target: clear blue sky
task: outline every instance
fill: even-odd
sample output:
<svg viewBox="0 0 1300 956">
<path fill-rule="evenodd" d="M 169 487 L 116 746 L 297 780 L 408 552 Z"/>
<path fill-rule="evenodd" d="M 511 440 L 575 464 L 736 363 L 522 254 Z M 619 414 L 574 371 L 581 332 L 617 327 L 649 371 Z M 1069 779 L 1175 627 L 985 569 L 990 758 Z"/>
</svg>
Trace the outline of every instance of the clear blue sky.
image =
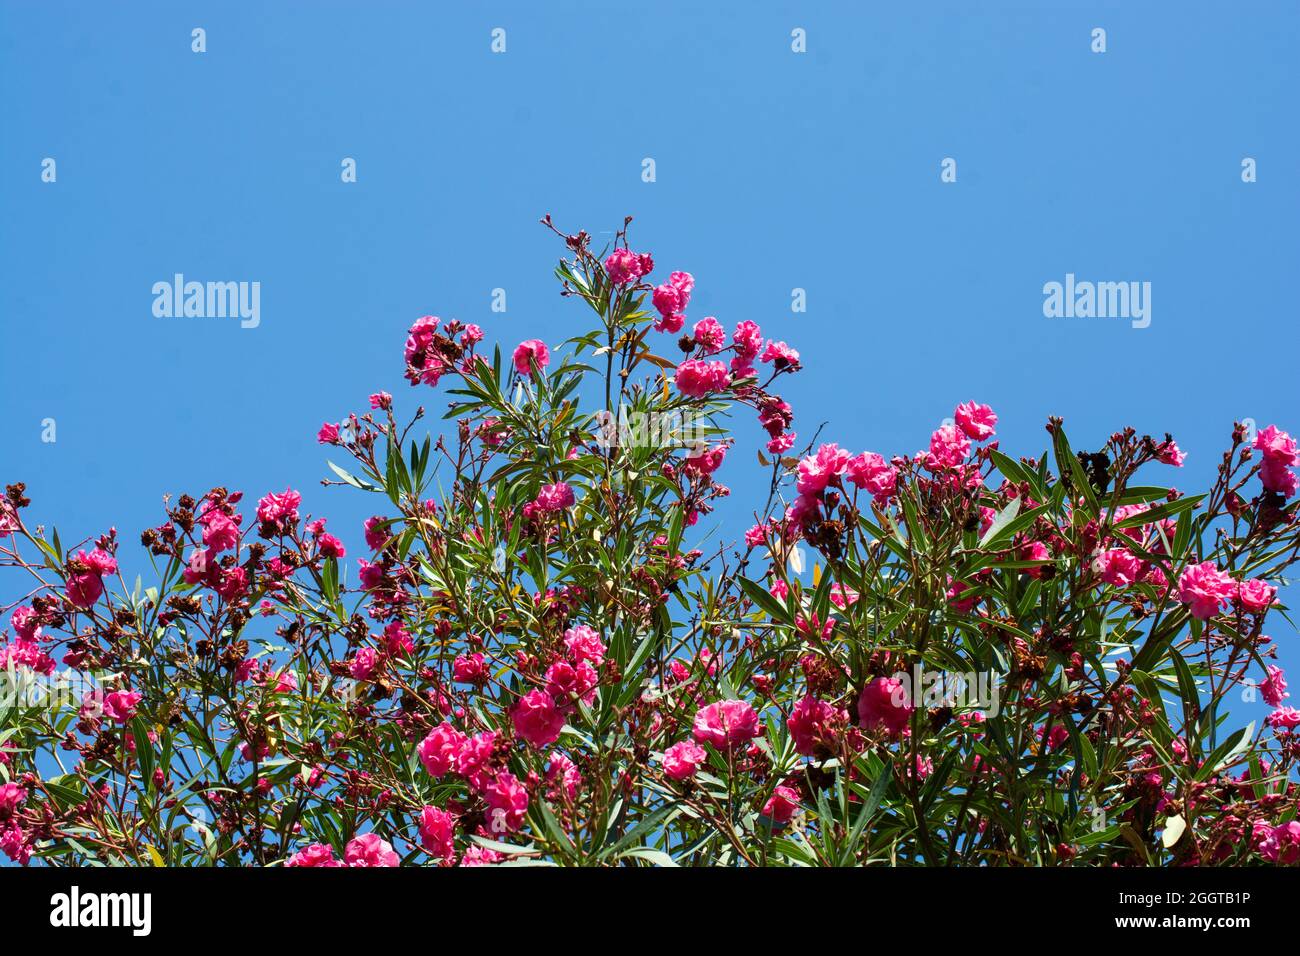
<svg viewBox="0 0 1300 956">
<path fill-rule="evenodd" d="M 1190 489 L 1208 480 L 1236 418 L 1300 429 L 1296 398 L 1297 57 L 1296 4 L 1018 3 L 532 3 L 0 3 L 1 479 L 27 481 L 34 519 L 57 525 L 65 543 L 115 524 L 128 539 L 161 519 L 161 496 L 223 484 L 253 497 L 291 485 L 351 543 L 374 503 L 359 493 L 316 485 L 328 472 L 313 433 L 387 388 L 409 409 L 418 397 L 400 378 L 404 328 L 425 312 L 481 323 L 490 338 L 563 340 L 586 318 L 559 295 L 550 270 L 560 247 L 536 222 L 549 211 L 563 228 L 601 233 L 634 214 L 634 245 L 697 277 L 690 318 L 751 319 L 802 351 L 807 370 L 785 389 L 804 437 L 827 419 L 826 439 L 887 454 L 915 452 L 956 402 L 973 397 L 996 407 L 1005 451 L 1041 452 L 1047 415 L 1063 415 L 1076 447 L 1093 447 L 1122 425 L 1177 437 L 1189 464 L 1160 476 Z M 1152 325 L 1138 330 L 1121 320 L 1044 318 L 1042 286 L 1071 272 L 1081 279 L 1152 282 Z M 155 319 L 151 286 L 180 272 L 193 279 L 261 282 L 261 326 L 244 330 L 232 319 Z M 726 477 L 740 503 L 758 484 L 750 428 Z M 1274 627 L 1298 678 L 1296 638 L 1279 619 Z M 508 313 L 489 312 L 492 288 L 507 289 Z M 358 183 L 340 182 L 342 158 L 357 160 Z M 1258 183 L 1241 182 L 1242 158 L 1258 160 Z M 790 312 L 793 287 L 807 289 L 807 313 Z M 1107 30 L 1107 53 L 1090 52 L 1092 28 Z M 939 182 L 944 157 L 957 160 L 957 183 Z M 191 52 L 192 28 L 207 30 L 207 53 Z M 57 420 L 57 443 L 41 443 L 42 419 Z M 506 29 L 507 53 L 490 52 L 494 27 Z M 807 53 L 791 52 L 792 29 L 807 30 Z M 40 181 L 45 157 L 57 160 L 57 183 Z M 657 182 L 641 182 L 643 158 L 656 159 Z"/>
</svg>

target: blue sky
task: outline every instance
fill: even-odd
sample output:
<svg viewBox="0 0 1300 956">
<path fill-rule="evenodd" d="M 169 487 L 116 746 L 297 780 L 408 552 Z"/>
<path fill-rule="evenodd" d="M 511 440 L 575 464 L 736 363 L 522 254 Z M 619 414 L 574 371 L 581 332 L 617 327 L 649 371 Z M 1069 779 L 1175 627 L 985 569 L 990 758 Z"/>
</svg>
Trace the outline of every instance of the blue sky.
<svg viewBox="0 0 1300 956">
<path fill-rule="evenodd" d="M 508 345 L 533 336 L 555 343 L 582 329 L 583 310 L 559 297 L 550 271 L 560 248 L 536 220 L 549 211 L 562 228 L 600 233 L 635 215 L 633 245 L 697 277 L 690 318 L 752 319 L 802 352 L 807 371 L 784 387 L 800 432 L 887 454 L 915 452 L 957 402 L 973 397 L 998 409 L 1003 450 L 1026 455 L 1046 448 L 1045 417 L 1062 415 L 1076 447 L 1094 447 L 1122 425 L 1176 437 L 1189 458 L 1185 470 L 1150 476 L 1191 489 L 1208 482 L 1236 418 L 1300 429 L 1294 385 L 1298 126 L 1295 122 L 1297 7 L 1099 3 L 653 3 L 140 3 L 113 5 L 48 3 L 0 5 L 0 308 L 5 358 L 0 383 L 0 479 L 27 481 L 34 519 L 57 525 L 65 543 L 116 526 L 128 540 L 162 519 L 161 497 L 223 484 L 252 497 L 290 485 L 351 544 L 374 503 L 356 492 L 317 486 L 327 472 L 314 432 L 387 388 L 405 409 L 442 400 L 400 380 L 404 328 L 426 312 L 476 322 Z M 261 282 L 261 323 L 154 317 L 151 286 L 180 272 L 192 279 Z M 1152 283 L 1151 326 L 1141 330 L 1120 319 L 1045 319 L 1042 286 L 1065 278 Z M 763 481 L 748 444 L 725 474 L 740 502 Z M 1278 632 L 1286 663 L 1300 663 L 1295 634 Z M 340 182 L 342 158 L 356 159 L 358 182 Z M 489 311 L 495 287 L 507 289 L 507 314 Z M 957 182 L 940 182 L 940 161 L 957 160 Z M 1242 183 L 1242 158 L 1257 160 L 1258 182 Z M 1107 30 L 1107 52 L 1091 52 L 1092 28 Z M 794 287 L 806 289 L 807 312 L 790 312 Z M 506 30 L 506 53 L 491 53 L 491 30 Z M 207 52 L 191 52 L 193 28 L 206 29 Z M 56 159 L 57 182 L 40 181 L 44 158 Z M 807 53 L 791 52 L 793 29 L 806 30 Z M 57 421 L 57 442 L 41 442 L 43 419 Z M 643 158 L 656 160 L 656 182 L 641 181 Z"/>
</svg>

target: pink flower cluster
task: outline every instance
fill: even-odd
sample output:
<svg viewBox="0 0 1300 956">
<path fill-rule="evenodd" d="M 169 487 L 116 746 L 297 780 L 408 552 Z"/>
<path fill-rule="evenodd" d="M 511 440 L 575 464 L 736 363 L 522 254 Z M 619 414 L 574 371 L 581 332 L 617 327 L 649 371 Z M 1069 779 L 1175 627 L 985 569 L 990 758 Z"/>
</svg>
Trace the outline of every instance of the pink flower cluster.
<svg viewBox="0 0 1300 956">
<path fill-rule="evenodd" d="M 1295 495 L 1297 490 L 1297 477 L 1290 469 L 1298 462 L 1296 441 L 1287 433 L 1280 430 L 1273 424 L 1257 433 L 1254 448 L 1262 452 L 1263 456 L 1259 474 L 1265 489 L 1289 498 Z"/>
</svg>

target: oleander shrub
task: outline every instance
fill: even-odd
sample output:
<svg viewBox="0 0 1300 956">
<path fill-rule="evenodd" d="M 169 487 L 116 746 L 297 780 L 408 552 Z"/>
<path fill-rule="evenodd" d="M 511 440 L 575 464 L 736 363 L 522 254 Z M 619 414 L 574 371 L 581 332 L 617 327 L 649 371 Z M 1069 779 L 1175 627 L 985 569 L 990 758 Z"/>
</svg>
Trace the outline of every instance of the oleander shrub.
<svg viewBox="0 0 1300 956">
<path fill-rule="evenodd" d="M 800 354 L 744 320 L 729 331 L 712 316 L 686 325 L 693 280 L 629 249 L 626 222 L 611 250 L 560 232 L 543 220 L 567 246 L 556 275 L 573 308 L 591 310 L 591 332 L 554 347 L 532 339 L 503 354 L 474 325 L 423 317 L 408 330 L 402 366 L 418 401 L 446 403 L 441 427 L 382 391 L 362 411 L 320 429 L 333 483 L 374 502 L 354 577 L 344 573 L 345 544 L 288 489 L 252 501 L 223 487 L 169 501 L 164 521 L 140 537 L 155 566 L 146 583 L 128 584 L 115 531 L 68 547 L 33 523 L 25 486 L 10 484 L 0 512 L 0 563 L 7 567 L 0 750 L 0 850 L 18 864 L 373 866 L 412 865 L 1293 865 L 1300 857 L 1294 770 L 1300 743 L 1268 627 L 1287 626 L 1277 590 L 1297 556 L 1295 442 L 1272 425 L 1249 442 L 1238 424 L 1211 489 L 1191 495 L 1156 484 L 1183 460 L 1175 441 L 1119 430 L 1097 451 L 1073 450 L 1060 420 L 1048 421 L 1045 453 L 1021 458 L 999 449 L 992 409 L 966 401 L 917 454 L 892 456 L 797 442 L 793 411 L 775 389 L 802 368 Z M 747 428 L 763 437 L 764 496 L 737 505 L 753 519 L 725 540 L 704 533 L 721 498 L 734 435 Z M 1258 727 L 1233 718 L 1234 704 L 1259 697 L 1274 709 Z"/>
</svg>

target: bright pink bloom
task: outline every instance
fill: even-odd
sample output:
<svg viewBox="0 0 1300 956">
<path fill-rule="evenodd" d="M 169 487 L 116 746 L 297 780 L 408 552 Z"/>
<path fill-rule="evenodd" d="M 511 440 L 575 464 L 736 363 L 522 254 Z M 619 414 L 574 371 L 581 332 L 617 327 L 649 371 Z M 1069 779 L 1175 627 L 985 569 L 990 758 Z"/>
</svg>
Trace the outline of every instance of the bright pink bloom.
<svg viewBox="0 0 1300 956">
<path fill-rule="evenodd" d="M 1287 684 L 1283 670 L 1275 665 L 1266 665 L 1266 678 L 1260 685 L 1261 694 L 1268 705 L 1274 707 L 1279 707 L 1284 699 L 1290 696 L 1287 690 Z"/>
<path fill-rule="evenodd" d="M 623 285 L 636 281 L 653 270 L 653 260 L 649 254 L 636 254 L 625 248 L 617 248 L 605 258 L 604 266 L 611 282 L 616 285 Z"/>
<path fill-rule="evenodd" d="M 1192 616 L 1202 620 L 1210 618 L 1229 600 L 1237 593 L 1237 583 L 1228 575 L 1220 570 L 1211 562 L 1204 562 L 1187 569 L 1178 580 L 1179 600 L 1190 605 Z"/>
<path fill-rule="evenodd" d="M 800 755 L 813 756 L 819 746 L 828 747 L 834 744 L 840 730 L 847 722 L 847 714 L 842 710 L 809 694 L 799 700 L 787 720 L 787 725 L 796 750 Z"/>
<path fill-rule="evenodd" d="M 796 487 L 801 495 L 814 495 L 823 491 L 831 484 L 835 483 L 848 469 L 850 458 L 849 452 L 840 449 L 836 443 L 821 445 L 815 454 L 806 457 L 799 462 Z"/>
<path fill-rule="evenodd" d="M 880 454 L 865 452 L 848 459 L 845 468 L 845 475 L 850 482 L 865 489 L 879 501 L 886 501 L 896 494 L 897 472 Z"/>
<path fill-rule="evenodd" d="M 587 662 L 598 668 L 603 664 L 606 648 L 598 633 L 589 626 L 580 624 L 568 629 L 564 632 L 563 639 L 566 647 L 572 656 L 575 662 Z"/>
<path fill-rule="evenodd" d="M 360 681 L 368 681 L 372 678 L 379 668 L 380 661 L 378 652 L 375 648 L 367 646 L 358 649 L 349 667 L 349 672 L 354 679 Z"/>
<path fill-rule="evenodd" d="M 776 787 L 773 794 L 763 807 L 763 813 L 779 825 L 783 825 L 789 822 L 799 807 L 799 795 L 795 790 L 787 786 L 782 785 Z"/>
<path fill-rule="evenodd" d="M 1245 610 L 1256 613 L 1267 611 L 1272 605 L 1276 597 L 1277 588 L 1260 579 L 1252 579 L 1239 584 L 1238 599 L 1241 605 Z"/>
<path fill-rule="evenodd" d="M 746 742 L 760 735 L 761 731 L 757 714 L 749 703 L 736 699 L 726 699 L 700 708 L 694 718 L 693 733 L 696 740 L 711 744 L 717 748 L 722 749 Z"/>
<path fill-rule="evenodd" d="M 706 354 L 713 354 L 719 351 L 726 345 L 726 332 L 716 317 L 706 317 L 695 324 L 693 328 L 693 340 L 704 349 Z"/>
<path fill-rule="evenodd" d="M 345 865 L 334 857 L 333 849 L 329 844 L 315 843 L 304 848 L 291 856 L 285 863 L 285 867 L 341 867 Z"/>
<path fill-rule="evenodd" d="M 358 835 L 346 845 L 344 859 L 347 867 L 365 868 L 396 867 L 400 865 L 401 859 L 389 843 L 373 833 Z"/>
<path fill-rule="evenodd" d="M 334 444 L 338 443 L 339 437 L 339 430 L 336 424 L 330 423 L 324 423 L 319 430 L 317 436 L 319 444 Z"/>
<path fill-rule="evenodd" d="M 1127 550 L 1120 548 L 1104 550 L 1093 559 L 1092 569 L 1104 583 L 1120 587 L 1127 587 L 1137 579 L 1141 569 L 1141 562 Z"/>
<path fill-rule="evenodd" d="M 539 371 L 543 370 L 549 365 L 549 350 L 545 343 L 537 339 L 530 339 L 520 343 L 514 351 L 512 359 L 515 368 L 520 375 L 531 375 L 531 362 Z"/>
<path fill-rule="evenodd" d="M 494 834 L 500 834 L 517 830 L 522 823 L 526 814 L 529 800 L 527 791 L 514 775 L 504 771 L 499 773 L 483 791 L 483 797 L 488 807 L 487 824 L 490 831 Z"/>
<path fill-rule="evenodd" d="M 572 489 L 567 483 L 560 482 L 540 488 L 534 503 L 537 509 L 548 512 L 559 511 L 571 506 L 575 503 L 575 497 Z"/>
<path fill-rule="evenodd" d="M 209 510 L 201 520 L 203 527 L 202 537 L 203 543 L 211 552 L 217 554 L 236 547 L 239 540 L 239 526 L 228 516 L 218 510 Z"/>
<path fill-rule="evenodd" d="M 580 700 L 587 705 L 593 704 L 595 696 L 595 689 L 599 681 L 599 676 L 589 663 L 581 662 L 575 666 L 561 660 L 553 663 L 546 672 L 546 692 L 561 704 L 570 703 L 574 700 Z"/>
<path fill-rule="evenodd" d="M 907 729 L 914 708 L 908 699 L 901 681 L 894 677 L 877 677 L 865 686 L 858 702 L 859 724 L 868 729 L 883 729 L 895 736 Z"/>
<path fill-rule="evenodd" d="M 1266 723 L 1270 728 L 1292 730 L 1300 724 L 1300 711 L 1295 708 L 1283 706 L 1276 709 L 1266 718 Z"/>
<path fill-rule="evenodd" d="M 65 591 L 68 600 L 74 605 L 81 608 L 90 608 L 98 599 L 103 592 L 102 575 L 116 573 L 117 564 L 114 558 L 106 552 L 97 548 L 88 553 L 83 550 L 79 550 L 75 560 L 88 569 L 69 575 Z"/>
<path fill-rule="evenodd" d="M 18 807 L 26 801 L 27 791 L 22 787 L 14 783 L 6 783 L 0 787 L 0 821 L 9 819 L 14 814 Z"/>
<path fill-rule="evenodd" d="M 673 745 L 664 752 L 662 763 L 666 775 L 679 782 L 693 777 L 700 766 L 707 758 L 707 752 L 702 748 L 690 740 L 684 740 Z"/>
<path fill-rule="evenodd" d="M 363 527 L 366 544 L 372 550 L 376 551 L 381 549 L 387 542 L 392 535 L 387 519 L 381 516 L 373 516 L 364 522 Z"/>
<path fill-rule="evenodd" d="M 450 861 L 454 855 L 454 843 L 456 818 L 454 814 L 442 809 L 426 805 L 421 812 L 419 820 L 419 831 L 422 845 L 435 860 Z"/>
<path fill-rule="evenodd" d="M 989 406 L 970 401 L 958 405 L 955 411 L 954 416 L 957 425 L 967 438 L 977 441 L 983 441 L 993 436 L 995 426 L 998 420 L 997 416 Z"/>
<path fill-rule="evenodd" d="M 560 735 L 565 723 L 564 713 L 551 695 L 544 690 L 535 689 L 522 697 L 512 712 L 513 724 L 518 735 L 534 747 L 541 748 L 554 742 Z"/>
<path fill-rule="evenodd" d="M 426 770 L 431 776 L 440 777 L 448 773 L 456 762 L 458 756 L 466 742 L 467 737 L 447 722 L 433 728 L 418 746 L 417 751 L 420 760 Z"/>
<path fill-rule="evenodd" d="M 970 442 L 956 425 L 942 425 L 931 436 L 929 454 L 926 459 L 926 467 L 932 471 L 936 471 L 959 468 L 970 453 Z"/>
<path fill-rule="evenodd" d="M 320 550 L 321 558 L 342 558 L 347 556 L 347 549 L 343 547 L 343 542 L 328 532 L 324 532 L 316 541 L 316 545 Z"/>
<path fill-rule="evenodd" d="M 731 362 L 732 371 L 738 376 L 745 376 L 753 373 L 753 365 L 763 346 L 763 335 L 760 327 L 752 321 L 746 320 L 739 323 L 733 333 L 733 343 L 735 354 Z"/>
<path fill-rule="evenodd" d="M 1162 442 L 1156 450 L 1155 458 L 1159 461 L 1176 467 L 1180 467 L 1184 464 L 1186 456 L 1178 447 L 1176 443 L 1171 440 L 1167 442 Z"/>
<path fill-rule="evenodd" d="M 1295 465 L 1300 461 L 1295 440 L 1287 433 L 1278 429 L 1275 425 L 1271 424 L 1257 433 L 1253 448 L 1261 451 L 1265 460 L 1289 467 Z"/>
<path fill-rule="evenodd" d="M 760 358 L 762 363 L 774 363 L 778 370 L 787 367 L 799 368 L 799 353 L 784 342 L 769 341 Z"/>
<path fill-rule="evenodd" d="M 453 662 L 453 680 L 458 683 L 477 684 L 486 681 L 489 672 L 484 655 L 480 653 L 465 655 L 460 655 Z"/>
<path fill-rule="evenodd" d="M 730 384 L 730 376 L 724 363 L 720 361 L 708 361 L 697 359 L 687 359 L 676 369 L 675 382 L 679 391 L 689 397 L 703 397 L 711 392 L 723 390 Z"/>
<path fill-rule="evenodd" d="M 259 522 L 275 524 L 282 526 L 299 521 L 299 514 L 298 510 L 301 504 L 301 495 L 296 491 L 287 488 L 283 493 L 270 493 L 259 500 L 256 514 Z"/>
</svg>

